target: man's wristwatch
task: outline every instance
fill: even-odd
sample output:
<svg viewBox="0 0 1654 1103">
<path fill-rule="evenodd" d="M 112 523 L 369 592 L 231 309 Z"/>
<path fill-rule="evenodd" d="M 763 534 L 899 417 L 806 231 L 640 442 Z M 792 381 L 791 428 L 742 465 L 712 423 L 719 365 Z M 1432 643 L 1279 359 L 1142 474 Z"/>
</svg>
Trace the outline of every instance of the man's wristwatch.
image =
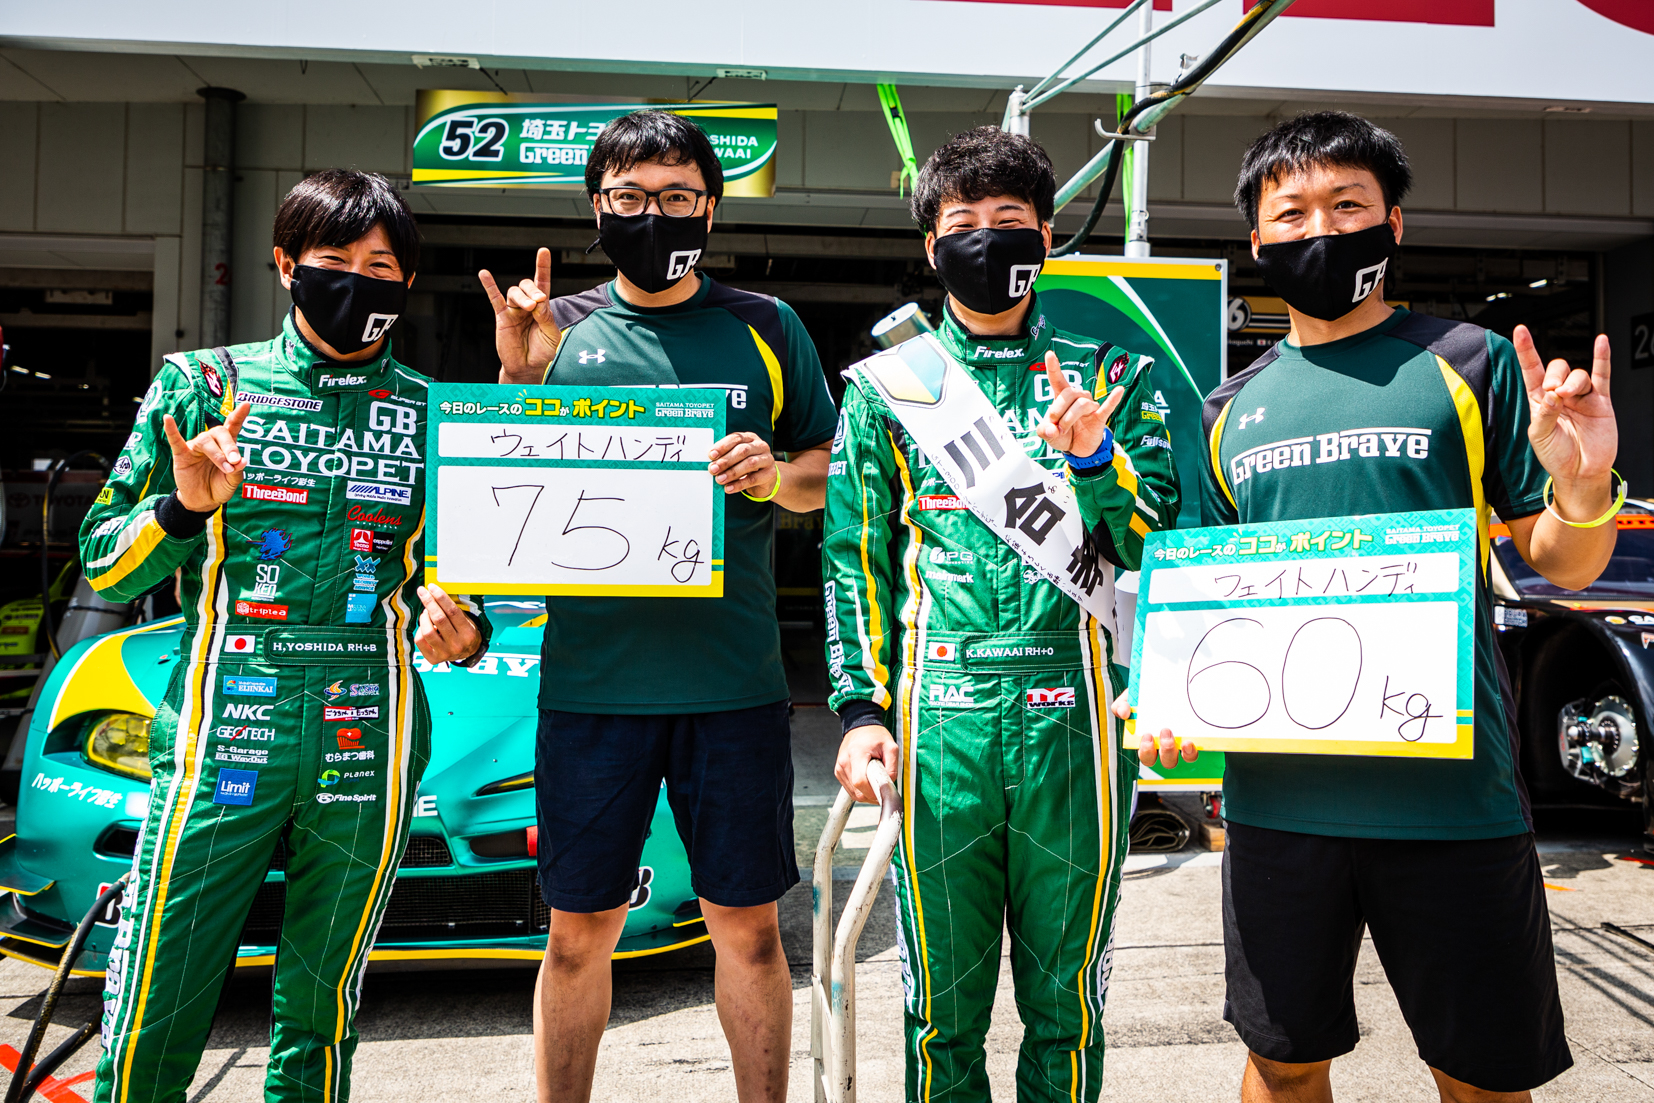
<svg viewBox="0 0 1654 1103">
<path fill-rule="evenodd" d="M 1065 453 L 1069 466 L 1077 471 L 1086 471 L 1106 466 L 1113 461 L 1114 441 L 1111 429 L 1105 427 L 1102 439 L 1097 448 L 1089 457 L 1078 457 L 1069 453 Z"/>
</svg>

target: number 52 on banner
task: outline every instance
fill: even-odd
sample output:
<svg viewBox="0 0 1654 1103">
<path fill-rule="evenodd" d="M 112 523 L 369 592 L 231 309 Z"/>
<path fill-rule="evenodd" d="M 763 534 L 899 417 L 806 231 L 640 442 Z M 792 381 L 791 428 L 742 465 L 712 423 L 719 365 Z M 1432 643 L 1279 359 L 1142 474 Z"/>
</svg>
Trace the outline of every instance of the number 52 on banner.
<svg viewBox="0 0 1654 1103">
<path fill-rule="evenodd" d="M 1475 511 L 1467 509 L 1318 519 L 1152 533 L 1146 543 L 1138 598 L 1131 685 L 1137 732 L 1170 729 L 1179 737 L 1211 750 L 1452 758 L 1472 758 L 1476 580 L 1481 550 Z"/>
<path fill-rule="evenodd" d="M 723 493 L 708 473 L 709 449 L 725 432 L 725 392 L 721 389 L 535 386 L 436 383 L 431 386 L 427 442 L 434 513 L 426 530 L 426 579 L 455 592 L 700 597 L 723 596 Z"/>
</svg>

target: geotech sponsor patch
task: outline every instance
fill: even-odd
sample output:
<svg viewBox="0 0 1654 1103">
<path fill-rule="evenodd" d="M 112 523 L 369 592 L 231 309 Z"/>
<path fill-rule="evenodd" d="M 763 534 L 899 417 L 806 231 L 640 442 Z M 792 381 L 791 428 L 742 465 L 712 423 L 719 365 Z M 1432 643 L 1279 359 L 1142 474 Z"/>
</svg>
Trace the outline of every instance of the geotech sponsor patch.
<svg viewBox="0 0 1654 1103">
<path fill-rule="evenodd" d="M 246 499 L 287 504 L 307 504 L 309 491 L 251 483 L 242 483 L 241 496 Z"/>
<path fill-rule="evenodd" d="M 235 602 L 234 611 L 236 615 L 275 620 L 286 620 L 289 612 L 289 607 L 285 605 L 239 599 Z"/>
<path fill-rule="evenodd" d="M 1072 687 L 1060 688 L 1034 688 L 1026 691 L 1026 707 L 1032 709 L 1072 708 L 1076 706 L 1076 690 Z"/>
<path fill-rule="evenodd" d="M 938 510 L 956 510 L 969 509 L 963 499 L 954 495 L 920 495 L 916 500 L 916 506 L 919 511 Z"/>
</svg>

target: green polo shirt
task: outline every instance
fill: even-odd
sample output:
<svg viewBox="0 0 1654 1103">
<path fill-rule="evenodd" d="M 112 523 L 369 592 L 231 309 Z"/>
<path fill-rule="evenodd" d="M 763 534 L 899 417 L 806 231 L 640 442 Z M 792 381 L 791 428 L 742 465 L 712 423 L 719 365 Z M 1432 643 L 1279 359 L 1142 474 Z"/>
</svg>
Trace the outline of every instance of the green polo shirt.
<svg viewBox="0 0 1654 1103">
<path fill-rule="evenodd" d="M 1351 338 L 1305 348 L 1282 342 L 1209 395 L 1203 413 L 1210 462 L 1203 465 L 1205 525 L 1215 525 L 1465 507 L 1482 509 L 1482 549 L 1487 552 L 1486 511 L 1511 519 L 1541 512 L 1545 473 L 1529 446 L 1527 396 L 1514 348 L 1507 340 L 1478 327 L 1398 310 L 1385 322 Z M 1517 771 L 1518 737 L 1508 678 L 1493 635 L 1484 556 L 1475 613 L 1474 757 L 1468 760 L 1240 753 L 1227 754 L 1223 810 L 1235 822 L 1303 833 L 1358 837 L 1463 839 L 1500 837 L 1530 831 L 1527 799 Z M 1288 444 L 1303 445 L 1288 465 L 1256 462 Z"/>
<path fill-rule="evenodd" d="M 703 713 L 753 707 L 787 699 L 789 692 L 781 657 L 772 556 L 774 507 L 737 494 L 725 498 L 723 598 L 548 597 L 539 707 L 579 713 L 632 714 Z M 681 305 L 652 309 L 628 305 L 612 283 L 551 303 L 563 339 L 544 381 L 561 385 L 652 385 L 721 389 L 728 395 L 726 432 L 754 431 L 777 452 L 796 452 L 831 440 L 837 417 L 815 347 L 796 314 L 781 300 L 722 286 L 703 274 L 698 292 Z"/>
</svg>

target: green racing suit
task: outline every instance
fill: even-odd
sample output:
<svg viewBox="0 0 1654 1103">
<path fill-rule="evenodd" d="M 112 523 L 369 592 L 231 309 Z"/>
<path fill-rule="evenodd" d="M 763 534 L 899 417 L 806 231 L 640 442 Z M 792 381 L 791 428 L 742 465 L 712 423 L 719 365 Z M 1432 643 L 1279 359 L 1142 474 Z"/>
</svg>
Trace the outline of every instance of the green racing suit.
<svg viewBox="0 0 1654 1103">
<path fill-rule="evenodd" d="M 285 857 L 285 918 L 274 964 L 274 1010 L 267 1099 L 346 1101 L 362 976 L 406 841 L 417 787 L 429 756 L 430 716 L 412 658 L 423 558 L 426 379 L 385 356 L 358 364 L 328 362 L 298 335 L 291 315 L 274 341 L 169 356 L 139 407 L 134 430 L 80 532 L 81 557 L 88 580 L 106 598 L 131 601 L 174 576 L 188 628 L 150 734 L 151 796 L 107 969 L 97 1101 L 183 1100 L 200 1058 L 244 922 L 279 848 Z M 237 444 L 248 461 L 237 495 L 215 513 L 193 513 L 178 503 L 163 416 L 172 414 L 186 440 L 227 419 L 238 399 L 252 404 Z M 488 624 L 476 604 L 458 597 L 485 633 Z"/>
<path fill-rule="evenodd" d="M 984 1041 L 996 989 L 1002 929 L 1008 921 L 1016 996 L 1025 1031 L 1016 1079 L 1019 1100 L 1096 1099 L 1102 1082 L 1102 1013 L 1111 959 L 1111 930 L 1138 764 L 1108 706 L 1125 681 L 1107 628 L 1034 570 L 961 502 L 905 431 L 875 387 L 852 368 L 830 461 L 823 547 L 830 699 L 846 727 L 884 723 L 902 747 L 904 828 L 895 865 L 905 1000 L 906 1094 L 909 1101 L 987 1100 Z M 1053 398 L 1043 358 L 1055 350 L 1067 378 L 1098 396 L 1119 385 L 1127 392 L 1111 423 L 1116 443 L 1111 464 L 1067 472 L 1088 537 L 1104 560 L 1131 571 L 1139 566 L 1144 536 L 1175 523 L 1179 490 L 1162 408 L 1156 405 L 1148 358 L 1053 328 L 1034 298 L 1025 332 L 1013 338 L 980 338 L 967 333 L 948 310 L 937 337 L 975 381 L 1037 462 L 1060 471 L 1066 460 L 1032 433 Z"/>
</svg>

